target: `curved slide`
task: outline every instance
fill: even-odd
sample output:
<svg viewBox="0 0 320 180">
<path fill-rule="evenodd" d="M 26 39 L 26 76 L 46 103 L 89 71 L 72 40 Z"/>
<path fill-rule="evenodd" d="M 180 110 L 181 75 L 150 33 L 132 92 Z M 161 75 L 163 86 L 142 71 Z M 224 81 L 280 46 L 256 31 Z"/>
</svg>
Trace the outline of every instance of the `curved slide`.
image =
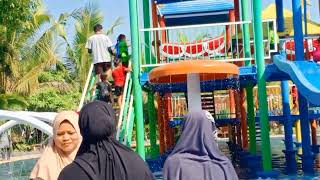
<svg viewBox="0 0 320 180">
<path fill-rule="evenodd" d="M 274 64 L 278 67 L 278 69 L 289 75 L 291 79 L 296 85 L 299 91 L 311 104 L 316 105 L 320 105 L 320 65 L 312 61 L 288 61 L 285 56 L 281 55 L 275 55 L 274 54 L 273 59 Z"/>
</svg>

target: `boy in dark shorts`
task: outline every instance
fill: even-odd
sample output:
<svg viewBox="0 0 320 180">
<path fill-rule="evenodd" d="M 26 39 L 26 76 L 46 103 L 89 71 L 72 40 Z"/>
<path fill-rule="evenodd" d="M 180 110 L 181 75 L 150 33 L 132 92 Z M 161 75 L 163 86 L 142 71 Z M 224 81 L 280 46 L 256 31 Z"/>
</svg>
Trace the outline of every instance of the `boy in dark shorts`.
<svg viewBox="0 0 320 180">
<path fill-rule="evenodd" d="M 122 99 L 123 91 L 126 79 L 126 72 L 131 71 L 131 69 L 122 65 L 123 64 L 119 61 L 115 61 L 114 64 L 115 67 L 113 71 L 112 72 L 112 76 L 114 80 L 115 88 L 115 95 L 118 96 L 118 104 L 120 108 L 122 104 Z"/>
<path fill-rule="evenodd" d="M 108 36 L 104 34 L 102 25 L 98 24 L 96 25 L 95 25 L 93 29 L 95 33 L 94 35 L 90 36 L 85 46 L 88 50 L 88 53 L 92 54 L 92 58 L 97 78 L 96 81 L 100 81 L 99 79 L 100 75 L 104 72 L 108 72 L 108 76 L 112 75 L 111 74 L 111 55 L 113 55 L 112 44 L 113 46 L 112 42 Z"/>
<path fill-rule="evenodd" d="M 96 89 L 98 90 L 97 95 L 97 100 L 100 100 L 109 103 L 113 103 L 112 85 L 111 84 L 108 80 L 108 74 L 109 73 L 105 72 L 101 74 L 101 79 L 102 81 L 97 83 L 93 90 L 94 93 L 96 90 Z"/>
</svg>

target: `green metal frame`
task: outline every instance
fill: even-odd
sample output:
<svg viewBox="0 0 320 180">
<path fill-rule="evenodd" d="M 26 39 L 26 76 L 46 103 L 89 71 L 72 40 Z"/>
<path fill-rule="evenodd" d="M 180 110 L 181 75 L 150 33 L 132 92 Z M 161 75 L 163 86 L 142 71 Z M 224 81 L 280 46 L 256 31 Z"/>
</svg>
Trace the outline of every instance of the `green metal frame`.
<svg viewBox="0 0 320 180">
<path fill-rule="evenodd" d="M 144 135 L 144 124 L 143 107 L 142 94 L 142 90 L 139 79 L 140 73 L 140 66 L 139 61 L 140 63 L 139 38 L 139 30 L 138 17 L 139 19 L 138 12 L 138 8 L 137 10 L 138 5 L 137 0 L 129 0 L 130 25 L 131 32 L 132 50 L 132 73 L 133 89 L 133 93 L 135 98 L 134 100 L 134 104 L 136 123 L 136 132 L 137 150 L 138 154 L 144 159 L 145 159 Z"/>
<path fill-rule="evenodd" d="M 269 135 L 269 131 L 270 127 L 269 128 L 268 111 L 268 106 L 266 90 L 265 70 L 264 55 L 263 33 L 262 18 L 261 11 L 262 13 L 262 1 L 258 0 L 253 0 L 253 16 L 254 32 L 255 54 L 255 58 L 257 66 L 258 97 L 259 101 L 259 113 L 260 121 L 262 146 L 261 150 L 262 154 L 263 168 L 266 171 L 272 171 L 271 156 L 271 152 Z"/>
<path fill-rule="evenodd" d="M 254 107 L 253 90 L 253 86 L 248 86 L 250 87 L 246 87 L 246 91 L 247 109 L 248 113 L 247 114 L 247 119 L 249 130 L 249 151 L 254 154 L 256 154 L 256 135 L 255 122 Z M 243 35 L 244 54 L 245 58 L 250 58 L 251 56 L 250 39 L 250 35 L 249 24 L 244 24 L 243 26 L 243 30 L 242 37 Z M 241 6 L 242 10 L 241 12 L 242 16 L 242 20 L 245 21 L 250 20 L 249 13 L 248 8 L 249 10 L 249 1 L 243 0 L 241 2 Z M 249 66 L 251 64 L 250 61 L 246 61 L 244 65 Z"/>
<path fill-rule="evenodd" d="M 157 139 L 156 130 L 157 132 L 156 125 L 156 120 L 157 116 L 154 101 L 154 93 L 151 91 L 149 91 L 148 94 L 148 110 L 149 126 L 150 136 L 151 152 L 151 156 L 152 158 L 156 157 L 159 153 L 159 149 L 157 145 Z"/>
<path fill-rule="evenodd" d="M 123 141 L 123 140 L 125 136 L 126 128 L 128 119 L 129 119 L 128 115 L 128 111 L 130 107 L 130 101 L 132 86 L 132 82 L 130 77 L 128 84 L 128 88 L 127 92 L 126 97 L 123 97 L 126 99 L 125 102 L 123 116 L 121 127 L 119 139 L 120 142 Z"/>
</svg>

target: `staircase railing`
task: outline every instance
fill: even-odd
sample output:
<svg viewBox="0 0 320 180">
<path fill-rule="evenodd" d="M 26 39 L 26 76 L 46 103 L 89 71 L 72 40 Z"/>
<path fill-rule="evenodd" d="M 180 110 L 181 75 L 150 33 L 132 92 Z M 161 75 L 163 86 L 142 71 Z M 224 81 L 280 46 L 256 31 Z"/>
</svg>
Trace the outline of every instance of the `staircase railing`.
<svg viewBox="0 0 320 180">
<path fill-rule="evenodd" d="M 77 110 L 78 110 L 79 112 L 82 107 L 86 98 L 86 97 L 90 96 L 90 90 L 89 92 L 88 89 L 89 85 L 90 85 L 89 91 L 92 87 L 95 80 L 95 76 L 93 70 L 94 65 L 92 63 L 91 66 L 90 66 L 86 81 L 84 88 L 82 92 L 82 94 L 80 102 Z"/>
<path fill-rule="evenodd" d="M 126 78 L 123 95 L 122 104 L 120 110 L 119 117 L 117 125 L 117 129 L 116 138 L 118 140 L 120 140 L 120 133 L 121 133 L 123 129 L 122 130 L 123 125 L 125 122 L 127 118 L 128 110 L 130 106 L 130 103 L 129 103 L 132 91 L 132 85 L 131 72 L 128 72 L 126 76 Z"/>
<path fill-rule="evenodd" d="M 124 144 L 125 144 L 130 147 L 131 146 L 132 138 L 132 134 L 134 122 L 134 114 L 133 99 L 133 95 L 131 95 L 130 98 L 128 117 L 125 131 L 123 139 L 124 139 L 123 145 Z"/>
<path fill-rule="evenodd" d="M 122 103 L 119 114 L 119 118 L 117 122 L 117 126 L 116 139 L 120 141 L 121 143 L 126 144 L 129 146 L 131 145 L 132 135 L 133 126 L 134 120 L 133 97 L 132 92 L 132 85 L 131 72 L 126 73 L 126 79 L 124 89 Z M 78 112 L 82 108 L 86 101 L 90 101 L 94 100 L 95 96 L 95 92 L 91 91 L 95 85 L 96 78 L 95 74 L 93 70 L 93 64 L 91 64 L 87 77 L 85 85 L 82 94 L 80 102 L 78 108 Z"/>
</svg>

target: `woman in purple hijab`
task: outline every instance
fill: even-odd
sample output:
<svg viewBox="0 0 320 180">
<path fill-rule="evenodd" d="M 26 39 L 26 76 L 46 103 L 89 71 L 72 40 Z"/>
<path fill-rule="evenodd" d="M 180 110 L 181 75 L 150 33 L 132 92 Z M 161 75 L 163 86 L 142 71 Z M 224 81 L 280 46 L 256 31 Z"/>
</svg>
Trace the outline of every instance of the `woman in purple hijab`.
<svg viewBox="0 0 320 180">
<path fill-rule="evenodd" d="M 164 180 L 237 180 L 238 178 L 233 166 L 229 159 L 221 153 L 215 140 L 216 127 L 213 118 L 209 112 L 205 111 L 191 111 L 184 117 L 185 121 L 181 135 L 174 149 L 165 162 L 163 170 L 163 174 Z"/>
</svg>

